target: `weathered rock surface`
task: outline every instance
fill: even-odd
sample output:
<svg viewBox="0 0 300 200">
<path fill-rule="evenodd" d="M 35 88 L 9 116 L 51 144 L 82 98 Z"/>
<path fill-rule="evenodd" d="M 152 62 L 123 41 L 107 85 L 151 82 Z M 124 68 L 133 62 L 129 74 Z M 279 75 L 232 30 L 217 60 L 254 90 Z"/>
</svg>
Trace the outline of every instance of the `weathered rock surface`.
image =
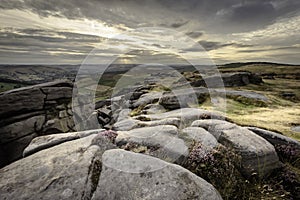
<svg viewBox="0 0 300 200">
<path fill-rule="evenodd" d="M 203 128 L 199 127 L 188 127 L 182 130 L 182 134 L 185 134 L 190 138 L 202 144 L 207 147 L 213 148 L 217 146 L 218 144 L 218 142 L 214 136 Z"/>
<path fill-rule="evenodd" d="M 251 101 L 267 103 L 267 98 L 262 95 L 250 92 L 227 90 L 226 95 L 224 90 L 218 89 L 194 88 L 189 90 L 183 89 L 175 89 L 171 92 L 154 92 L 154 84 L 147 86 L 137 86 L 124 91 L 112 99 L 97 103 L 96 107 L 80 98 L 72 111 L 71 104 L 72 86 L 62 82 L 35 86 L 6 93 L 8 99 L 0 93 L 0 98 L 18 106 L 18 102 L 11 101 L 19 91 L 23 99 L 33 89 L 33 94 L 42 95 L 42 108 L 38 105 L 28 104 L 32 111 L 21 108 L 10 111 L 14 114 L 0 121 L 0 158 L 1 164 L 7 164 L 21 157 L 22 153 L 25 157 L 0 169 L 0 199 L 7 199 L 193 199 L 222 199 L 215 188 L 206 181 L 212 183 L 221 193 L 226 198 L 234 196 L 233 192 L 239 192 L 239 185 L 247 186 L 251 181 L 250 177 L 265 177 L 279 167 L 283 155 L 291 155 L 295 149 L 300 150 L 299 142 L 273 132 L 253 127 L 244 127 L 225 121 L 225 117 L 218 113 L 197 108 L 190 108 L 199 102 L 207 100 L 209 95 L 213 93 L 222 95 L 244 103 Z M 83 113 L 88 120 L 81 122 L 89 127 L 99 127 L 95 130 L 69 133 L 75 125 L 73 119 L 77 112 L 92 108 L 93 113 Z M 257 80 L 252 80 L 250 75 L 245 72 L 238 75 L 227 74 L 227 82 L 230 86 L 231 77 L 240 84 L 247 84 Z M 292 147 L 291 153 L 277 146 Z M 0 109 L 0 116 L 5 112 Z M 286 154 L 279 154 L 282 149 Z M 112 130 L 99 129 L 103 127 Z"/>
<path fill-rule="evenodd" d="M 256 105 L 261 106 L 265 106 L 268 102 L 268 98 L 264 95 L 254 92 L 250 91 L 228 90 L 220 89 L 216 89 L 210 88 L 210 90 L 202 87 L 198 88 L 178 89 L 171 92 L 165 92 L 159 100 L 159 104 L 165 108 L 171 110 L 182 108 L 186 108 L 198 106 L 200 104 L 206 101 L 210 97 L 219 97 L 224 98 L 226 97 L 240 102 L 246 104 Z"/>
<path fill-rule="evenodd" d="M 162 105 L 156 104 L 147 104 L 149 105 L 145 106 L 143 110 L 144 114 L 153 114 L 162 113 L 167 111 Z"/>
<path fill-rule="evenodd" d="M 117 146 L 130 150 L 141 151 L 164 160 L 171 162 L 182 162 L 188 155 L 188 148 L 185 144 L 184 140 L 177 137 L 178 131 L 175 126 L 167 125 L 163 125 L 159 126 L 141 128 L 137 128 L 130 131 L 118 131 L 118 135 L 116 139 Z"/>
<path fill-rule="evenodd" d="M 297 141 L 293 139 L 277 133 L 263 129 L 255 127 L 245 127 L 247 128 L 251 131 L 262 137 L 268 141 L 275 146 L 280 145 L 290 146 L 295 148 L 299 150 L 300 150 L 300 142 Z"/>
<path fill-rule="evenodd" d="M 177 127 L 181 126 L 180 125 L 180 120 L 177 118 L 169 118 L 152 121 L 141 121 L 136 119 L 130 118 L 129 118 L 121 121 L 117 122 L 113 125 L 113 129 L 119 131 L 126 131 L 134 129 L 134 128 L 149 127 L 161 125 L 173 125 Z"/>
<path fill-rule="evenodd" d="M 125 151 L 123 150 L 108 150 L 103 155 L 103 164 L 102 171 L 98 185 L 92 199 L 103 199 L 108 200 L 119 199 L 121 200 L 134 199 L 132 200 L 141 199 L 149 200 L 156 199 L 176 200 L 187 199 L 201 199 L 206 200 L 210 199 L 215 200 L 222 199 L 218 192 L 214 188 L 214 187 L 204 180 L 185 169 L 177 165 L 167 163 L 159 159 L 144 155 Z"/>
<path fill-rule="evenodd" d="M 221 115 L 216 113 L 201 109 L 195 108 L 181 108 L 183 109 L 178 109 L 163 113 L 158 114 L 142 115 L 135 117 L 137 119 L 144 119 L 145 121 L 154 120 L 160 120 L 170 118 L 176 118 L 180 119 L 181 125 L 181 126 L 186 127 L 194 121 L 200 119 L 211 119 L 209 118 L 217 119 L 221 119 L 225 118 Z"/>
<path fill-rule="evenodd" d="M 189 89 L 183 89 L 175 90 L 171 92 L 167 92 L 163 93 L 163 95 L 159 100 L 159 104 L 163 106 L 164 108 L 174 110 L 172 109 L 176 109 L 190 107 L 197 105 L 200 103 L 202 103 L 207 99 L 208 95 L 209 94 L 207 89 L 205 88 L 197 88 L 193 89 L 191 88 Z"/>
<path fill-rule="evenodd" d="M 0 125 L 0 144 L 2 147 L 2 151 L 6 158 L 5 161 L 0 159 L 0 167 L 5 165 L 20 158 L 24 149 L 30 142 L 33 138 L 39 135 L 74 131 L 74 123 L 72 115 L 73 115 L 70 105 L 72 94 L 72 83 L 67 81 L 56 81 L 12 90 L 0 94 L 0 99 L 1 103 L 0 108 L 0 118 L 2 118 Z"/>
<path fill-rule="evenodd" d="M 159 98 L 162 96 L 163 92 L 152 92 L 144 94 L 135 102 L 133 102 L 132 106 L 135 108 L 141 106 L 149 104 L 158 102 Z"/>
<path fill-rule="evenodd" d="M 225 121 L 216 120 L 212 119 L 213 120 L 199 120 L 194 122 L 191 126 L 198 127 L 202 127 L 209 131 L 213 135 L 214 135 L 219 142 L 229 148 L 233 148 L 236 152 L 242 156 L 242 165 L 245 175 L 250 176 L 255 173 L 262 177 L 271 173 L 275 169 L 279 167 L 279 159 L 275 150 L 274 146 L 270 144 L 267 140 L 263 139 L 247 129 Z"/>
<path fill-rule="evenodd" d="M 92 130 L 79 132 L 65 133 L 48 135 L 44 136 L 40 136 L 33 139 L 28 146 L 24 149 L 23 153 L 23 157 L 25 157 L 42 150 L 47 149 L 51 147 L 56 146 L 65 142 L 66 142 L 86 137 L 93 134 L 97 134 L 104 131 L 104 129 L 100 129 L 96 130 Z"/>
<path fill-rule="evenodd" d="M 213 76 L 203 77 L 203 79 L 192 81 L 191 80 L 191 85 L 195 87 L 203 86 L 207 86 L 211 88 L 214 87 L 221 87 L 226 86 L 224 87 L 242 86 L 247 85 L 250 83 L 255 84 L 259 84 L 263 82 L 261 77 L 255 74 L 254 74 L 247 72 L 237 72 L 233 73 L 224 73 L 220 75 L 222 76 Z"/>
<path fill-rule="evenodd" d="M 0 189 L 1 199 L 89 199 L 96 188 L 97 178 L 100 174 L 101 170 L 101 156 L 105 150 L 115 148 L 109 141 L 94 134 L 84 138 L 64 143 L 36 153 L 23 159 L 17 161 L 1 169 L 0 170 Z"/>
</svg>

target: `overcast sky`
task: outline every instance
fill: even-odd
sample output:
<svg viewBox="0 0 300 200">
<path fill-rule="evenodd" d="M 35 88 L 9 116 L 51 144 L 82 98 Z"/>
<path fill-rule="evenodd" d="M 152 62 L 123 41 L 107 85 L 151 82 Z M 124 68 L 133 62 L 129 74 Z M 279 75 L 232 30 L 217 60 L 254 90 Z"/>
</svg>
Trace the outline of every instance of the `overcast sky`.
<svg viewBox="0 0 300 200">
<path fill-rule="evenodd" d="M 191 59 L 197 59 L 203 57 L 210 57 L 216 64 L 234 62 L 261 61 L 300 64 L 300 0 L 150 0 L 146 1 L 138 0 L 49 0 L 0 0 L 0 63 L 18 63 L 27 64 L 32 63 L 55 64 L 59 63 L 72 64 L 79 64 L 90 58 L 85 57 L 92 51 L 97 55 L 103 63 L 108 62 L 113 58 L 119 57 L 119 61 L 123 63 L 130 63 L 153 62 L 159 63 L 178 58 Z"/>
</svg>

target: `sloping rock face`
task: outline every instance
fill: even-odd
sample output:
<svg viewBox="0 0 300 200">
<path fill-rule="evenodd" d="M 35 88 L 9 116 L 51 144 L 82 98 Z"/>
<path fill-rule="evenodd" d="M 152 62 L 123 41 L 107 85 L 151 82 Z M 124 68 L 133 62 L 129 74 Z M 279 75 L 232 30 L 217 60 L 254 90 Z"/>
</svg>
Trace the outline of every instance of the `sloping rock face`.
<svg viewBox="0 0 300 200">
<path fill-rule="evenodd" d="M 133 199 L 143 199 L 150 200 L 155 199 L 178 200 L 185 199 L 214 200 L 222 199 L 220 195 L 215 188 L 204 180 L 185 169 L 177 165 L 167 163 L 159 159 L 144 155 L 125 151 L 123 150 L 108 150 L 103 155 L 103 166 L 102 171 L 96 192 L 94 194 L 92 199 L 96 200 L 99 199 L 111 200 L 118 199 L 122 200 Z"/>
<path fill-rule="evenodd" d="M 41 135 L 74 131 L 74 125 L 71 106 L 72 90 L 73 86 L 71 82 L 61 81 L 47 83 L 8 91 L 0 94 L 0 118 L 2 119 L 0 123 L 0 145 L 3 156 L 0 162 L 0 167 L 15 160 L 20 158 L 24 149 L 34 137 Z"/>
<path fill-rule="evenodd" d="M 91 135 L 77 140 L 67 142 L 42 151 L 40 151 L 30 156 L 15 162 L 10 165 L 0 169 L 0 187 L 1 199 L 89 199 L 96 187 L 97 178 L 101 171 L 101 157 L 104 151 L 110 149 L 115 148 L 116 147 L 103 137 L 96 134 Z"/>
<path fill-rule="evenodd" d="M 284 160 L 288 161 L 292 163 L 296 166 L 300 167 L 300 162 L 299 158 L 300 156 L 300 142 L 293 139 L 272 131 L 266 130 L 260 128 L 254 127 L 247 127 L 247 128 L 268 141 L 274 146 L 279 156 L 282 160 Z"/>
<path fill-rule="evenodd" d="M 264 138 L 268 141 L 275 146 L 283 145 L 286 146 L 290 146 L 300 151 L 300 142 L 299 142 L 295 140 L 280 134 L 276 133 L 272 131 L 270 131 L 255 127 L 245 127 L 259 135 L 260 136 Z"/>
</svg>

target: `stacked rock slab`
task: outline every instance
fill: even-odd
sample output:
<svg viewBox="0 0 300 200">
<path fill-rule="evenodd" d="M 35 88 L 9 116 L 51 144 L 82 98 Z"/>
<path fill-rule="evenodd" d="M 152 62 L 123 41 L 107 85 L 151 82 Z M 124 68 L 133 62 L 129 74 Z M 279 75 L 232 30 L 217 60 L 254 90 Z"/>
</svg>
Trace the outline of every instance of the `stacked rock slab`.
<svg viewBox="0 0 300 200">
<path fill-rule="evenodd" d="M 5 92 L 0 94 L 0 140 L 1 152 L 2 156 L 0 159 L 0 166 L 3 166 L 21 157 L 24 149 L 34 137 L 47 134 L 67 132 L 73 131 L 74 125 L 71 106 L 72 91 L 73 83 L 66 81 L 58 81 L 26 87 Z"/>
</svg>

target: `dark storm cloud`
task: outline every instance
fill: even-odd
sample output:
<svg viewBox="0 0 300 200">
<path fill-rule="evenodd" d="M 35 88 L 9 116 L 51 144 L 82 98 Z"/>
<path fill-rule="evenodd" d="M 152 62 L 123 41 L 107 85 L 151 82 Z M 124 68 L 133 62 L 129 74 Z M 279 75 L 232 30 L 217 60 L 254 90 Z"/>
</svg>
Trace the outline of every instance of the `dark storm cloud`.
<svg viewBox="0 0 300 200">
<path fill-rule="evenodd" d="M 247 0 L 243 1 L 237 0 L 229 0 L 225 1 L 221 0 L 214 0 L 213 3 L 209 0 L 180 0 L 175 2 L 172 0 L 158 0 L 146 2 L 137 0 L 130 0 L 126 1 L 116 0 L 104 1 L 88 0 L 84 1 L 80 0 L 58 1 L 48 0 L 28 0 L 24 1 L 14 0 L 2 0 L 1 3 L 0 8 L 7 9 L 28 9 L 42 16 L 47 16 L 51 15 L 58 16 L 64 16 L 68 18 L 81 18 L 83 17 L 96 19 L 103 18 L 109 22 L 118 19 L 122 21 L 130 20 L 146 22 L 153 20 L 163 22 L 163 18 L 159 19 L 158 20 L 160 10 L 173 12 L 175 17 L 175 14 L 187 20 L 195 18 L 197 20 L 213 18 L 210 20 L 219 19 L 214 17 L 218 14 L 223 21 L 237 23 L 248 22 L 252 26 L 255 24 L 264 24 L 269 23 L 279 16 L 299 10 L 299 0 L 289 0 L 285 1 L 277 0 Z M 153 11 L 153 15 L 148 15 L 145 18 L 144 13 L 148 14 L 147 10 Z M 172 24 L 173 27 L 177 26 L 177 22 Z M 168 15 L 164 17 L 168 20 Z"/>
<path fill-rule="evenodd" d="M 186 35 L 192 38 L 196 38 L 194 39 L 201 37 L 204 33 L 200 31 L 192 31 L 187 33 L 186 34 Z"/>
<path fill-rule="evenodd" d="M 171 24 L 171 27 L 175 28 L 179 28 L 179 27 L 183 26 L 189 22 L 187 20 L 186 22 L 182 22 L 182 23 L 179 22 Z"/>
<path fill-rule="evenodd" d="M 118 23 L 125 24 L 132 28 L 142 25 L 147 26 L 153 26 L 162 25 L 173 28 L 180 28 L 188 22 L 193 21 L 209 31 L 236 32 L 247 31 L 263 27 L 274 22 L 279 17 L 299 11 L 300 5 L 300 0 L 242 0 L 213 0 L 180 0 L 176 1 L 170 0 L 157 0 L 151 1 L 129 0 L 125 1 L 119 0 L 84 0 L 86 1 L 78 0 L 60 1 L 46 0 L 28 0 L 24 1 L 18 0 L 1 0 L 0 8 L 7 9 L 17 9 L 30 10 L 42 16 L 56 16 L 65 17 L 71 19 L 82 18 L 99 19 L 109 24 L 114 24 Z"/>
</svg>

